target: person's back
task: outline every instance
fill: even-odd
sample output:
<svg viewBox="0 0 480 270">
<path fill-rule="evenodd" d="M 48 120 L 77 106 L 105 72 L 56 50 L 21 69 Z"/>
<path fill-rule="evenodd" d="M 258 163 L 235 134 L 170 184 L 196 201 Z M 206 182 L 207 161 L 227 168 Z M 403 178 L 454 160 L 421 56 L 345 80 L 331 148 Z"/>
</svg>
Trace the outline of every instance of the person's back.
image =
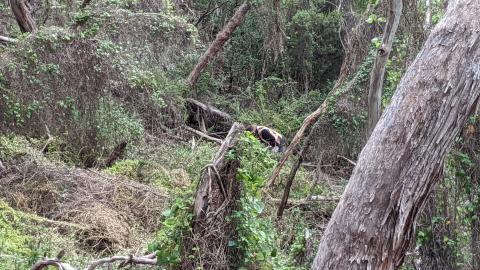
<svg viewBox="0 0 480 270">
<path fill-rule="evenodd" d="M 274 130 L 270 128 L 263 126 L 249 125 L 246 129 L 251 132 L 262 142 L 272 149 L 273 152 L 280 152 L 280 153 L 285 151 L 285 140 L 283 136 L 281 134 Z"/>
</svg>

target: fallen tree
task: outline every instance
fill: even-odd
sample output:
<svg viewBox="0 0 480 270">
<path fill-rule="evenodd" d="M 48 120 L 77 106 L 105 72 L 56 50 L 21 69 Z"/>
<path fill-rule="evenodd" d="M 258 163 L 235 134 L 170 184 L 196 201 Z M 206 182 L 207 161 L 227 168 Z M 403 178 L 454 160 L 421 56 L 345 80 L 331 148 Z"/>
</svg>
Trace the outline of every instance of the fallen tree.
<svg viewBox="0 0 480 270">
<path fill-rule="evenodd" d="M 210 61 L 210 60 L 214 58 L 222 48 L 225 43 L 229 40 L 234 30 L 240 25 L 241 25 L 247 13 L 250 9 L 251 5 L 249 1 L 245 1 L 237 10 L 234 15 L 223 29 L 217 35 L 215 39 L 211 44 L 205 53 L 201 56 L 196 65 L 188 77 L 187 82 L 191 87 L 195 85 L 199 77 Z"/>
<path fill-rule="evenodd" d="M 477 15 L 480 11 L 480 2 L 471 0 L 450 1 L 448 10 L 443 18 L 430 35 L 425 45 L 402 79 L 389 106 L 375 128 L 370 138 L 361 153 L 356 166 L 347 186 L 322 238 L 312 269 L 398 269 L 402 263 L 406 252 L 413 238 L 413 227 L 417 215 L 436 182 L 440 173 L 447 152 L 471 113 L 475 110 L 480 94 L 480 38 L 478 34 L 480 25 Z"/>
</svg>

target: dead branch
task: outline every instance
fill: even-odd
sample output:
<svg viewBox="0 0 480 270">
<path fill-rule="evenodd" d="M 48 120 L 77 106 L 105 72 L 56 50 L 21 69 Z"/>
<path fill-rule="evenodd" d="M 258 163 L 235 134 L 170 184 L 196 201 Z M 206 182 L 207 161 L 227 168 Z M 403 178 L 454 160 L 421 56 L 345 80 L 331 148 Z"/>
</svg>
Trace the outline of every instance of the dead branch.
<svg viewBox="0 0 480 270">
<path fill-rule="evenodd" d="M 394 39 L 399 23 L 403 6 L 402 0 L 389 0 L 390 2 L 387 21 L 384 32 L 381 46 L 377 51 L 377 55 L 370 76 L 370 81 L 368 99 L 368 114 L 367 135 L 367 139 L 373 131 L 381 115 L 381 101 L 384 77 L 388 58 L 392 49 Z"/>
<path fill-rule="evenodd" d="M 111 264 L 117 262 L 121 262 L 118 267 L 118 268 L 122 268 L 128 265 L 155 265 L 157 264 L 156 253 L 152 253 L 144 256 L 114 256 L 97 260 L 91 263 L 89 267 L 85 270 L 93 270 L 102 265 L 107 264 Z"/>
<path fill-rule="evenodd" d="M 208 104 L 205 104 L 197 100 L 191 98 L 187 98 L 186 101 L 187 102 L 197 107 L 210 114 L 212 114 L 220 117 L 227 121 L 225 122 L 232 123 L 234 118 L 227 113 L 226 113 Z"/>
<path fill-rule="evenodd" d="M 40 260 L 32 266 L 31 270 L 37 270 L 48 269 L 49 266 L 53 266 L 58 268 L 60 270 L 76 270 L 72 266 L 67 263 L 65 263 L 61 262 L 62 257 L 65 255 L 65 251 L 63 250 L 59 252 L 59 254 L 54 258 L 47 258 L 45 255 L 44 258 Z"/>
<path fill-rule="evenodd" d="M 299 206 L 303 205 L 307 205 L 324 202 L 338 202 L 341 198 L 336 196 L 332 197 L 314 196 L 309 197 L 302 199 L 296 199 L 298 200 L 293 199 L 289 199 L 286 204 L 286 208 L 296 207 Z M 278 198 L 269 198 L 268 200 L 273 203 L 278 204 L 282 203 L 282 199 Z"/>
<path fill-rule="evenodd" d="M 18 41 L 15 39 L 3 36 L 0 36 L 0 44 L 5 43 L 3 44 L 11 43 L 15 43 Z"/>
<path fill-rule="evenodd" d="M 327 105 L 327 100 L 325 100 L 319 108 L 311 114 L 305 118 L 301 127 L 297 132 L 276 167 L 273 171 L 265 188 L 271 187 L 274 183 L 286 161 L 293 152 L 295 148 L 304 136 L 307 129 L 308 128 L 317 121 L 320 116 L 326 111 Z"/>
<path fill-rule="evenodd" d="M 186 130 L 191 132 L 203 138 L 207 139 L 211 141 L 213 141 L 219 144 L 222 144 L 223 141 L 220 139 L 212 137 L 202 132 L 187 126 L 184 126 L 184 127 Z"/>
<path fill-rule="evenodd" d="M 356 162 L 353 161 L 343 156 L 339 155 L 337 155 L 337 158 L 339 158 L 343 159 L 349 163 L 354 166 L 356 166 Z"/>
<path fill-rule="evenodd" d="M 112 166 L 116 161 L 122 157 L 125 151 L 127 145 L 127 141 L 122 141 L 117 145 L 106 160 L 105 163 L 105 165 L 107 168 Z"/>
<path fill-rule="evenodd" d="M 285 209 L 286 208 L 289 195 L 293 181 L 298 170 L 303 160 L 303 150 L 302 148 L 302 153 L 298 158 L 291 170 L 286 184 L 284 190 L 284 191 L 281 202 L 278 208 L 277 214 L 277 218 L 281 218 Z"/>
<path fill-rule="evenodd" d="M 234 15 L 223 29 L 217 35 L 215 39 L 211 44 L 205 53 L 201 56 L 196 65 L 188 77 L 187 82 L 192 88 L 196 83 L 199 77 L 210 61 L 210 60 L 214 58 L 222 48 L 228 39 L 229 40 L 234 30 L 242 23 L 244 18 L 249 10 L 251 6 L 249 1 L 245 1 L 237 10 Z"/>
<path fill-rule="evenodd" d="M 93 270 L 102 265 L 107 264 L 112 264 L 116 262 L 120 262 L 117 268 L 122 268 L 131 265 L 157 265 L 156 253 L 152 253 L 147 255 L 141 256 L 135 256 L 131 255 L 127 256 L 115 256 L 104 258 L 91 262 L 85 270 Z M 76 270 L 70 264 L 60 261 L 64 254 L 63 249 L 56 258 L 48 258 L 46 257 L 36 263 L 32 266 L 31 270 L 37 270 L 48 269 L 49 266 L 53 266 L 61 270 Z"/>
</svg>

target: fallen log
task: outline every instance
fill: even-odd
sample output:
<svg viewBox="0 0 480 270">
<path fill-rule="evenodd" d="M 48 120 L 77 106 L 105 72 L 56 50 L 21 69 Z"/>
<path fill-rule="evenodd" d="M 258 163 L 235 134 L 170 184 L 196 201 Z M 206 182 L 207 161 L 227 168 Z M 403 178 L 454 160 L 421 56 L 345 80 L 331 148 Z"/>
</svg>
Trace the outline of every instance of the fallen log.
<svg viewBox="0 0 480 270">
<path fill-rule="evenodd" d="M 186 101 L 190 104 L 195 106 L 203 110 L 204 112 L 215 115 L 225 120 L 226 122 L 231 123 L 233 122 L 233 117 L 226 113 L 212 106 L 201 102 L 192 98 L 187 98 Z"/>
<path fill-rule="evenodd" d="M 157 264 L 156 253 L 152 253 L 144 256 L 114 256 L 97 260 L 91 263 L 89 267 L 85 270 L 93 270 L 102 265 L 107 264 L 111 264 L 115 262 L 120 262 L 118 268 L 122 268 L 127 266 L 128 265 L 155 265 Z"/>
</svg>

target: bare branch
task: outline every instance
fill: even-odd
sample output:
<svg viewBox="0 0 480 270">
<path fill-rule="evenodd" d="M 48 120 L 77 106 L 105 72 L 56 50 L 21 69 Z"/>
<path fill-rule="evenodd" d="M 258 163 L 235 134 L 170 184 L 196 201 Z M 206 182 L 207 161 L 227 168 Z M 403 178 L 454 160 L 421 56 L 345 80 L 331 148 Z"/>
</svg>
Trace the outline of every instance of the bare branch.
<svg viewBox="0 0 480 270">
<path fill-rule="evenodd" d="M 314 112 L 305 118 L 301 127 L 297 132 L 292 141 L 283 155 L 281 159 L 272 173 L 266 186 L 267 188 L 273 185 L 281 170 L 285 163 L 289 157 L 293 152 L 295 148 L 304 136 L 307 129 L 308 128 L 317 121 L 320 116 L 326 111 L 327 105 L 327 100 L 325 100 L 319 108 Z"/>
<path fill-rule="evenodd" d="M 249 2 L 245 1 L 237 10 L 234 15 L 223 29 L 217 35 L 215 39 L 211 44 L 207 50 L 200 58 L 194 69 L 193 69 L 188 77 L 187 81 L 190 86 L 194 86 L 196 83 L 199 77 L 210 61 L 210 60 L 214 58 L 222 48 L 225 43 L 229 40 L 234 30 L 242 23 L 244 18 L 249 10 L 251 6 Z"/>
<path fill-rule="evenodd" d="M 399 23 L 403 6 L 402 0 L 389 0 L 390 2 L 387 21 L 384 32 L 381 47 L 377 50 L 377 54 L 374 65 L 371 72 L 368 99 L 368 115 L 367 138 L 369 137 L 376 125 L 381 115 L 381 101 L 384 77 L 386 68 L 387 61 L 392 50 L 393 42 Z"/>
<path fill-rule="evenodd" d="M 208 140 L 213 141 L 219 144 L 222 144 L 223 141 L 220 139 L 212 137 L 202 132 L 187 126 L 184 126 L 184 127 L 186 130 L 191 132 L 199 136 Z"/>
<path fill-rule="evenodd" d="M 156 257 L 156 253 L 152 253 L 144 256 L 114 256 L 97 260 L 91 263 L 89 267 L 85 270 L 93 270 L 102 265 L 107 264 L 111 264 L 117 262 L 121 262 L 118 267 L 120 268 L 124 267 L 130 264 L 133 265 L 156 265 L 157 263 Z"/>
<path fill-rule="evenodd" d="M 0 44 L 3 43 L 15 43 L 18 41 L 15 39 L 3 36 L 0 36 Z"/>
<path fill-rule="evenodd" d="M 190 104 L 195 106 L 198 107 L 204 111 L 208 113 L 213 114 L 220 117 L 224 119 L 229 123 L 231 123 L 233 122 L 233 118 L 229 114 L 222 111 L 208 104 L 205 104 L 197 100 L 191 98 L 187 98 L 186 101 L 187 102 Z"/>
</svg>

